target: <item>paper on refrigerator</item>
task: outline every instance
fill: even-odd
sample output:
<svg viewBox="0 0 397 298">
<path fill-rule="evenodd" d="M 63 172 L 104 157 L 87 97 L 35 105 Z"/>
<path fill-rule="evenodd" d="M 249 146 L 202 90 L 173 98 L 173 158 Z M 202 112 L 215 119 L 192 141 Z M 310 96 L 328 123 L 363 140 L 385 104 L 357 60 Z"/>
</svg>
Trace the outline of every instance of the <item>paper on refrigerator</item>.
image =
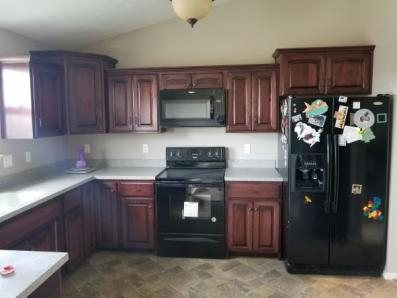
<svg viewBox="0 0 397 298">
<path fill-rule="evenodd" d="M 362 140 L 362 136 L 360 132 L 361 132 L 360 128 L 356 127 L 350 126 L 345 125 L 343 132 L 343 136 L 348 144 L 358 141 Z"/>
</svg>

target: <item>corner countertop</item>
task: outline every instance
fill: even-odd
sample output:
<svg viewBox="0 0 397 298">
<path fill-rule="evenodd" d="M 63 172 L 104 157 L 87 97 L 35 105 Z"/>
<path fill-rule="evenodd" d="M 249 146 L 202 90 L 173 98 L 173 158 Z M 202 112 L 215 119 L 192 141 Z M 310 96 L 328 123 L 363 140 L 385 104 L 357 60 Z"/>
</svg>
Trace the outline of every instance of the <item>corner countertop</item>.
<svg viewBox="0 0 397 298">
<path fill-rule="evenodd" d="M 281 182 L 284 180 L 275 168 L 227 168 L 225 175 L 225 181 L 242 181 L 265 182 L 263 181 L 272 182 Z"/>
<path fill-rule="evenodd" d="M 0 191 L 0 223 L 15 216 L 63 194 L 79 186 L 96 179 L 103 180 L 155 180 L 155 177 L 164 169 L 160 167 L 125 167 L 123 168 L 104 168 L 88 174 L 67 174 L 65 173 L 49 177 L 44 177 L 10 188 Z"/>
<path fill-rule="evenodd" d="M 26 251 L 4 250 L 0 250 L 0 266 L 13 265 L 16 271 L 11 275 L 6 277 L 0 277 L 0 298 L 4 297 L 27 297 L 63 266 L 68 260 L 68 254 L 61 252 L 40 252 Z"/>
</svg>

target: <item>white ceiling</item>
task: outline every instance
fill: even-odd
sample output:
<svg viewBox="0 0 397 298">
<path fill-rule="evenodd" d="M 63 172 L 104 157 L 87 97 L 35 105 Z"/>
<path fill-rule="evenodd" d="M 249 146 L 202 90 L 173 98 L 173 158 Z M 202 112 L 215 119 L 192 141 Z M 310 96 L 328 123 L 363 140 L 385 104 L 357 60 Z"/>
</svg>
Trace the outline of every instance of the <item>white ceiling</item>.
<svg viewBox="0 0 397 298">
<path fill-rule="evenodd" d="M 53 47 L 65 49 L 74 49 L 112 37 L 132 30 L 171 19 L 175 17 L 169 0 L 0 0 L 0 27 L 31 38 Z M 230 0 L 217 0 L 213 4 L 220 4 Z"/>
</svg>

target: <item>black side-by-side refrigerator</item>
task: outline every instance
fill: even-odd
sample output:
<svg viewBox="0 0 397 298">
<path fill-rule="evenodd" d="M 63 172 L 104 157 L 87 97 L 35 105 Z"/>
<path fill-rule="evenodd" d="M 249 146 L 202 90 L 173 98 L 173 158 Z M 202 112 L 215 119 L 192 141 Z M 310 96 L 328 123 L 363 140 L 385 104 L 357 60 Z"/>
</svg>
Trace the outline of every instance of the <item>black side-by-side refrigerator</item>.
<svg viewBox="0 0 397 298">
<path fill-rule="evenodd" d="M 286 265 L 289 272 L 298 273 L 380 275 L 384 269 L 386 254 L 387 220 L 392 117 L 392 102 L 389 96 L 379 95 L 375 97 L 289 97 L 281 100 L 281 122 L 282 131 L 280 143 L 280 152 L 283 156 L 279 163 L 283 163 L 286 176 L 284 202 L 284 246 L 286 254 Z"/>
</svg>

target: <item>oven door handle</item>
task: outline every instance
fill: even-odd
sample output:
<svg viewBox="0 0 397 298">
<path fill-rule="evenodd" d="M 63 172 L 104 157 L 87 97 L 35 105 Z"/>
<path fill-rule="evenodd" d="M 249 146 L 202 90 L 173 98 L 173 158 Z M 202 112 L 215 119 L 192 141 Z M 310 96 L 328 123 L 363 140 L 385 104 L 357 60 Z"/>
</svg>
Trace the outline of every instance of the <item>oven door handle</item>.
<svg viewBox="0 0 397 298">
<path fill-rule="evenodd" d="M 169 238 L 164 238 L 164 241 L 173 242 L 183 242 L 200 243 L 218 243 L 219 241 L 207 238 L 201 237 L 167 237 Z"/>
<path fill-rule="evenodd" d="M 197 187 L 201 188 L 210 187 L 218 188 L 222 188 L 224 187 L 224 183 L 200 183 L 194 182 L 180 183 L 173 181 L 157 181 L 156 184 L 158 186 L 172 187 L 185 188 Z"/>
</svg>

